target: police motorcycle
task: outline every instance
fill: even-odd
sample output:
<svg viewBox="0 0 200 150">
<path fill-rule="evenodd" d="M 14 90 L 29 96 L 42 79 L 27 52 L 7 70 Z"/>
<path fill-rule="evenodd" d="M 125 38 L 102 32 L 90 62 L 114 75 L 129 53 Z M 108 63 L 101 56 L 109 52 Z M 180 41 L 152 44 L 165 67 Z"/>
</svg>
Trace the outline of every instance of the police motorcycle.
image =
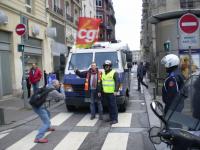
<svg viewBox="0 0 200 150">
<path fill-rule="evenodd" d="M 185 86 L 181 89 L 179 94 L 177 95 L 166 114 L 164 114 L 164 109 L 162 103 L 158 101 L 153 101 L 150 105 L 151 108 L 154 113 L 159 119 L 161 123 L 160 127 L 153 126 L 149 131 L 149 137 L 152 143 L 155 144 L 159 144 L 162 142 L 166 143 L 170 149 L 175 150 L 200 150 L 200 75 L 194 74 L 186 81 Z"/>
</svg>

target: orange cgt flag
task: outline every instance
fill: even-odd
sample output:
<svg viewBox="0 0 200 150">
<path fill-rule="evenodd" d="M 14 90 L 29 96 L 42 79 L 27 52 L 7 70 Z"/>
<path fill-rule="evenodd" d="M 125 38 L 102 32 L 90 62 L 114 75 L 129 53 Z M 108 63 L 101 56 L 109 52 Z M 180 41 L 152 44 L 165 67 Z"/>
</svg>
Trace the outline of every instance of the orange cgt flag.
<svg viewBox="0 0 200 150">
<path fill-rule="evenodd" d="M 76 42 L 76 47 L 79 48 L 90 48 L 94 42 L 98 41 L 99 32 L 99 28 L 101 21 L 101 19 L 94 18 L 80 17 L 79 16 L 78 30 Z"/>
</svg>

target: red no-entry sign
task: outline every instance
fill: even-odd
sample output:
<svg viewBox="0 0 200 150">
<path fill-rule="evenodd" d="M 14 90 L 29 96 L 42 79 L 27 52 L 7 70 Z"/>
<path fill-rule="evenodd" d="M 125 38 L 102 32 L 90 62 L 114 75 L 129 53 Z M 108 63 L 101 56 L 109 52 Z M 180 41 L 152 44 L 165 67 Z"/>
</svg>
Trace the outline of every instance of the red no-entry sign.
<svg viewBox="0 0 200 150">
<path fill-rule="evenodd" d="M 25 34 L 26 30 L 26 26 L 23 24 L 19 24 L 15 27 L 17 28 L 15 29 L 17 34 L 21 36 Z"/>
<path fill-rule="evenodd" d="M 190 34 L 196 32 L 199 27 L 199 19 L 194 15 L 190 13 L 188 13 L 184 15 L 180 18 L 179 23 L 179 28 L 184 32 Z"/>
</svg>

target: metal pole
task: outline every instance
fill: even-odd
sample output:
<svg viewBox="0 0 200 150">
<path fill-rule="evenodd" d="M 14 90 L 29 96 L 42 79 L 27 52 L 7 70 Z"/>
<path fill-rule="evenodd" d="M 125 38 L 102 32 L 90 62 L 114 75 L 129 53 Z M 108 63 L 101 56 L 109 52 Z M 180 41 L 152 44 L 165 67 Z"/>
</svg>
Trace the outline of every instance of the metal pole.
<svg viewBox="0 0 200 150">
<path fill-rule="evenodd" d="M 153 100 L 156 100 L 156 89 L 157 88 L 153 87 Z"/>
<path fill-rule="evenodd" d="M 24 58 L 25 60 L 24 55 L 24 50 L 22 53 L 22 62 L 23 76 L 22 87 L 23 85 L 23 94 L 24 104 L 24 108 L 29 108 L 27 96 L 28 96 L 27 92 L 26 79 L 25 75 L 26 77 L 25 72 L 25 63 Z"/>
<path fill-rule="evenodd" d="M 192 59 L 191 46 L 189 46 L 189 76 L 191 76 L 192 72 Z"/>
</svg>

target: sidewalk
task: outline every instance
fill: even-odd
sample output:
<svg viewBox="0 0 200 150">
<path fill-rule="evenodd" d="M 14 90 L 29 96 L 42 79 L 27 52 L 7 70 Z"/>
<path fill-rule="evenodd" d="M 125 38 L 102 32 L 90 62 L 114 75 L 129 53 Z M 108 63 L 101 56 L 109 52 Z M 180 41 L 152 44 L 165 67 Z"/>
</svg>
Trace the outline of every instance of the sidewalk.
<svg viewBox="0 0 200 150">
<path fill-rule="evenodd" d="M 0 132 L 6 130 L 13 128 L 14 128 L 32 120 L 37 118 L 38 116 L 32 111 L 31 106 L 28 108 L 24 108 L 24 100 L 18 97 L 13 97 L 11 96 L 4 98 L 0 100 L 0 108 L 2 111 L 1 110 L 0 113 L 0 120 L 1 124 L 4 119 L 4 125 L 0 125 Z M 50 109 L 52 109 L 64 103 L 64 101 L 60 101 L 62 102 L 51 102 Z M 3 120 L 2 115 L 4 118 Z M 2 112 L 4 113 L 2 114 L 1 112 Z"/>
</svg>

